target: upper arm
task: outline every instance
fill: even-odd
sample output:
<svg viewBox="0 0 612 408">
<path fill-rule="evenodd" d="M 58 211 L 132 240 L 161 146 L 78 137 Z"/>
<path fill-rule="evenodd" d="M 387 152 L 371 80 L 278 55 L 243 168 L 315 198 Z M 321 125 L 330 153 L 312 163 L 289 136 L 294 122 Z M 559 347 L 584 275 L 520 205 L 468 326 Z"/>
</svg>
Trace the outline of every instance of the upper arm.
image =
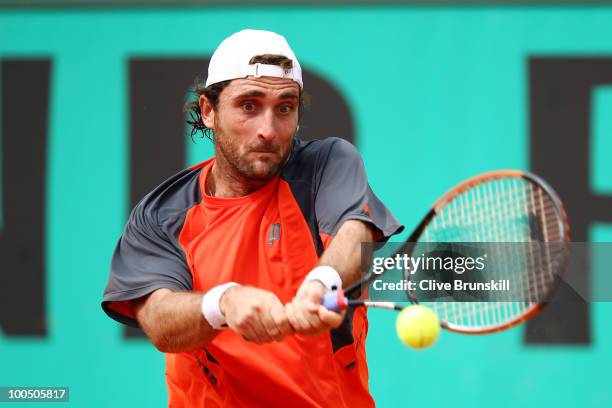
<svg viewBox="0 0 612 408">
<path fill-rule="evenodd" d="M 339 236 L 343 235 L 350 236 L 360 236 L 362 242 L 372 242 L 375 236 L 378 231 L 375 226 L 370 223 L 360 220 L 348 219 L 340 226 L 336 235 Z"/>
<path fill-rule="evenodd" d="M 160 288 L 149 294 L 131 301 L 132 308 L 136 319 L 140 325 L 142 327 L 146 326 L 147 316 L 151 316 L 151 310 L 155 309 L 157 305 L 164 297 L 172 292 L 171 290 L 164 288 Z"/>
<path fill-rule="evenodd" d="M 315 201 L 315 210 L 320 233 L 331 236 L 335 236 L 342 225 L 348 220 L 354 220 L 362 222 L 372 227 L 376 239 L 385 239 L 394 234 L 400 232 L 403 228 L 393 215 L 374 193 L 369 185 L 364 165 L 360 155 L 353 145 L 341 139 L 334 139 L 317 169 L 317 181 Z"/>
<path fill-rule="evenodd" d="M 183 253 L 176 238 L 165 233 L 157 224 L 156 214 L 150 204 L 144 199 L 132 212 L 116 247 L 112 259 L 109 280 L 103 296 L 102 307 L 108 315 L 118 321 L 133 326 L 138 326 L 136 319 L 133 300 L 140 299 L 160 289 L 177 290 L 191 290 L 192 284 L 192 277 Z"/>
</svg>

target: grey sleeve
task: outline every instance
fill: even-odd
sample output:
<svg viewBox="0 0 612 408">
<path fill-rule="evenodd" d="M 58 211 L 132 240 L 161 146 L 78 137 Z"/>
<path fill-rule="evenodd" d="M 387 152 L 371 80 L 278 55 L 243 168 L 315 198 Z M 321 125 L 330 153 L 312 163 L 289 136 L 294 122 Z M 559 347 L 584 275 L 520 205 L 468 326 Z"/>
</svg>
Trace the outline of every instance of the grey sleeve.
<svg viewBox="0 0 612 408">
<path fill-rule="evenodd" d="M 183 253 L 176 238 L 169 236 L 158 226 L 155 214 L 147 209 L 146 200 L 142 201 L 132 212 L 116 247 L 112 259 L 109 280 L 103 295 L 102 306 L 105 312 L 111 317 L 123 323 L 135 326 L 134 316 L 131 312 L 131 305 L 124 302 L 144 296 L 160 288 L 166 288 L 177 291 L 192 290 L 192 277 Z M 177 220 L 176 231 L 180 230 L 183 220 Z"/>
<path fill-rule="evenodd" d="M 381 241 L 402 231 L 403 227 L 370 188 L 361 156 L 353 145 L 342 139 L 333 138 L 327 155 L 322 155 L 320 165 L 317 169 L 317 184 L 315 200 L 315 209 L 319 230 L 322 233 L 334 236 L 344 221 L 351 219 L 360 220 L 370 223 L 381 232 Z"/>
</svg>

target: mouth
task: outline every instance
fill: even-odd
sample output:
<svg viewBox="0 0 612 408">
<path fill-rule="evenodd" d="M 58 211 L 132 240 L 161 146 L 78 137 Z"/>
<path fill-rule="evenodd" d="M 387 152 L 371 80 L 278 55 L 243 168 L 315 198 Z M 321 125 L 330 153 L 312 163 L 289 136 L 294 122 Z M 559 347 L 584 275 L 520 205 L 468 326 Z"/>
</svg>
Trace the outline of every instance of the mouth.
<svg viewBox="0 0 612 408">
<path fill-rule="evenodd" d="M 276 155 L 276 153 L 275 151 L 263 150 L 255 150 L 250 152 L 259 155 Z"/>
</svg>

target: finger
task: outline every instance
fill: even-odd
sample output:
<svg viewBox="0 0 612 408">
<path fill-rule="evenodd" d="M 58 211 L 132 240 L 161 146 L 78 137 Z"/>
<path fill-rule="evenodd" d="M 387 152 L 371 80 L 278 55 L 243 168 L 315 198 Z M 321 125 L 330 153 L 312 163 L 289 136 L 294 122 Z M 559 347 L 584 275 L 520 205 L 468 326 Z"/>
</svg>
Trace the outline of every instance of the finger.
<svg viewBox="0 0 612 408">
<path fill-rule="evenodd" d="M 306 299 L 310 302 L 318 306 L 321 302 L 325 289 L 323 285 L 318 281 L 314 281 L 308 286 L 308 290 L 306 294 Z"/>
<path fill-rule="evenodd" d="M 268 319 L 265 317 L 267 313 L 261 313 L 257 315 L 257 320 L 253 322 L 254 329 L 255 329 L 258 336 L 260 343 L 257 344 L 262 344 L 270 342 L 274 340 L 273 336 L 271 336 L 268 328 L 269 324 Z M 276 330 L 275 328 L 271 331 L 275 332 Z"/>
<path fill-rule="evenodd" d="M 301 297 L 302 298 L 295 296 L 297 297 L 293 300 L 297 303 L 301 303 L 306 309 L 308 311 L 312 313 L 317 313 L 321 300 L 317 300 L 317 298 L 312 296 L 311 294 L 306 294 Z"/>
<path fill-rule="evenodd" d="M 303 314 L 309 325 L 311 334 L 313 334 L 318 333 L 321 329 L 325 329 L 326 328 L 324 323 L 320 319 L 316 310 L 313 313 L 312 311 L 308 309 L 309 310 L 305 310 Z"/>
<path fill-rule="evenodd" d="M 296 298 L 303 300 L 306 299 L 310 300 L 315 301 L 317 296 L 321 297 L 326 290 L 325 286 L 318 280 L 306 282 L 301 285 L 296 294 Z"/>
<path fill-rule="evenodd" d="M 257 313 L 253 311 L 249 316 L 244 317 L 244 319 L 240 325 L 238 325 L 238 332 L 246 339 L 251 342 L 258 344 L 262 344 L 266 342 L 266 338 L 267 334 L 260 321 Z"/>
<path fill-rule="evenodd" d="M 330 328 L 335 328 L 339 327 L 342 323 L 346 315 L 346 311 L 342 311 L 342 313 L 338 313 L 330 311 L 323 306 L 319 306 L 318 315 L 322 323 Z"/>
<path fill-rule="evenodd" d="M 312 328 L 308 320 L 304 314 L 304 308 L 303 303 L 298 301 L 294 301 L 287 305 L 290 311 L 290 315 L 288 312 L 288 317 L 291 316 L 290 320 L 292 326 L 295 331 L 304 334 L 309 334 Z"/>
<path fill-rule="evenodd" d="M 246 323 L 238 330 L 236 330 L 243 338 L 246 341 L 258 344 L 261 344 L 258 336 L 255 330 L 247 323 Z"/>
<path fill-rule="evenodd" d="M 320 301 L 318 302 L 312 301 L 308 301 L 306 304 L 307 311 L 310 313 L 317 313 L 320 306 Z"/>
<path fill-rule="evenodd" d="M 308 320 L 309 325 L 316 331 L 320 330 L 324 325 L 319 316 L 318 311 L 320 307 L 320 303 L 310 302 L 304 304 L 303 314 L 304 318 Z"/>
<path fill-rule="evenodd" d="M 290 323 L 284 307 L 280 304 L 274 306 L 270 311 L 270 315 L 278 331 L 278 335 L 274 338 L 278 341 L 282 340 L 285 336 L 293 334 L 294 331 Z"/>
<path fill-rule="evenodd" d="M 317 334 L 324 326 L 321 321 L 318 315 L 318 310 L 311 311 L 308 304 L 303 302 L 297 302 L 296 307 L 296 311 L 297 318 L 300 323 L 302 332 L 310 335 Z"/>
<path fill-rule="evenodd" d="M 260 315 L 260 319 L 262 324 L 266 331 L 267 336 L 272 340 L 276 341 L 280 341 L 284 337 L 281 332 L 281 331 L 277 325 L 274 316 L 276 305 L 272 304 L 266 313 Z"/>
<path fill-rule="evenodd" d="M 299 331 L 299 323 L 296 316 L 295 312 L 295 308 L 292 302 L 285 304 L 285 312 L 288 321 L 291 326 L 293 331 Z"/>
</svg>

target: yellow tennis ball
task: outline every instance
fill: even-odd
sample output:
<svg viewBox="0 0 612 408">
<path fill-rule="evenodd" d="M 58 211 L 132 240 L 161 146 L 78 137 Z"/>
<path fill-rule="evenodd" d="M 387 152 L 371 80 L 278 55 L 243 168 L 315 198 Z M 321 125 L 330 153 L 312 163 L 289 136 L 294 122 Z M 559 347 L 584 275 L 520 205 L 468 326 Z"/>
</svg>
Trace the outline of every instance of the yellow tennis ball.
<svg viewBox="0 0 612 408">
<path fill-rule="evenodd" d="M 406 345 L 416 349 L 424 348 L 434 344 L 440 333 L 440 323 L 438 318 L 432 310 L 422 305 L 412 305 L 402 310 L 399 314 L 396 321 L 396 329 L 399 339 Z"/>
</svg>

